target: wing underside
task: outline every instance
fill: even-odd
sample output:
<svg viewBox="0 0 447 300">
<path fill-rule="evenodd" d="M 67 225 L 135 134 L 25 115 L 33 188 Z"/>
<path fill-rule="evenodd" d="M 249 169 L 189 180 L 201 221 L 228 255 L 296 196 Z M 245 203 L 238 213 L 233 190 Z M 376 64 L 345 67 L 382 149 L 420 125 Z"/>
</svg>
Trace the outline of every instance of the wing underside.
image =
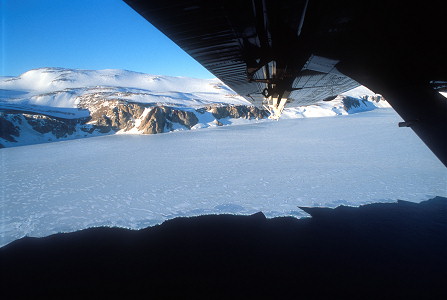
<svg viewBox="0 0 447 300">
<path fill-rule="evenodd" d="M 179 0 L 149 1 L 125 0 L 128 4 L 176 43 L 190 55 L 237 93 L 257 106 L 265 105 L 267 100 L 275 98 L 279 104 L 282 98 L 288 106 L 296 106 L 309 105 L 323 100 L 332 98 L 359 85 L 359 84 L 336 69 L 337 60 L 316 55 L 301 45 L 299 38 L 306 13 L 308 1 L 277 1 L 261 0 L 245 1 L 223 0 L 212 1 L 200 0 L 191 1 Z"/>
<path fill-rule="evenodd" d="M 320 101 L 326 101 L 331 100 L 338 95 L 361 85 L 354 80 L 344 75 L 336 69 L 336 65 L 339 61 L 312 55 L 293 81 L 290 89 L 290 93 L 287 98 L 287 107 L 294 107 L 314 104 Z M 259 93 L 248 95 L 243 95 L 251 102 L 258 106 L 266 103 L 266 97 L 261 93 L 268 88 L 268 83 L 258 85 Z M 265 72 L 256 72 L 255 78 L 260 79 L 266 79 Z"/>
<path fill-rule="evenodd" d="M 307 105 L 330 99 L 361 84 L 383 95 L 404 120 L 443 162 L 447 166 L 447 141 L 445 137 L 447 102 L 439 92 L 445 89 L 447 62 L 444 58 L 447 51 L 447 44 L 442 42 L 442 37 L 447 36 L 445 21 L 446 1 L 436 1 L 430 5 L 421 5 L 383 0 L 369 1 L 347 0 L 211 0 L 123 0 L 217 77 L 239 94 L 257 106 L 266 104 L 272 114 L 280 114 L 284 105 L 293 106 Z"/>
</svg>

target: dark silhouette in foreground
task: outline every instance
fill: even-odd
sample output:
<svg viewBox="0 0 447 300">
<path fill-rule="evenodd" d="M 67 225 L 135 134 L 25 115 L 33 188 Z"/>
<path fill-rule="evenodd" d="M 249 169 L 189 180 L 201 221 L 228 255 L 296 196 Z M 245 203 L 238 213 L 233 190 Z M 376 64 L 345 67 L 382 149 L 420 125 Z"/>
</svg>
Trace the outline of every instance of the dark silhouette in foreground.
<svg viewBox="0 0 447 300">
<path fill-rule="evenodd" d="M 340 207 L 335 209 L 317 208 L 303 208 L 312 218 L 297 219 L 290 217 L 267 219 L 260 213 L 250 216 L 218 215 L 174 219 L 157 226 L 137 231 L 115 228 L 94 228 L 72 233 L 58 234 L 43 238 L 22 238 L 0 249 L 0 298 L 24 296 L 35 298 L 40 295 L 52 295 L 57 297 L 104 296 L 128 297 L 144 294 L 157 298 L 170 296 L 207 295 L 211 298 L 230 296 L 277 298 L 337 298 L 402 298 L 446 299 L 447 287 L 447 198 L 438 197 L 418 204 L 402 201 L 395 203 L 365 205 L 358 208 Z"/>
</svg>

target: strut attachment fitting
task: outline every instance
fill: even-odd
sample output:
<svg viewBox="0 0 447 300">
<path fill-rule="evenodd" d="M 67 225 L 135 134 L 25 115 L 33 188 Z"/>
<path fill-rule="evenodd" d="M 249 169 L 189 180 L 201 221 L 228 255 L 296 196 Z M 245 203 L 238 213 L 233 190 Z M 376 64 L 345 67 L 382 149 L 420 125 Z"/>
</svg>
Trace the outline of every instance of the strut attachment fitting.
<svg viewBox="0 0 447 300">
<path fill-rule="evenodd" d="M 279 120 L 281 116 L 286 103 L 287 103 L 287 98 L 282 98 L 270 96 L 270 97 L 266 98 L 263 105 L 264 108 L 269 111 L 270 114 L 269 119 Z"/>
</svg>

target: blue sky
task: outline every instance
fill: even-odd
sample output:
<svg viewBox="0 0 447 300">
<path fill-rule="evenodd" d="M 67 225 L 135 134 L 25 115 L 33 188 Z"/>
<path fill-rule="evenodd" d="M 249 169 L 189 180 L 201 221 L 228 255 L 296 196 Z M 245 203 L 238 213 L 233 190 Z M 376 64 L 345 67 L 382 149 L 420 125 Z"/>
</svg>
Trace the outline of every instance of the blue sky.
<svg viewBox="0 0 447 300">
<path fill-rule="evenodd" d="M 31 69 L 43 67 L 60 67 L 82 69 L 124 69 L 158 75 L 184 76 L 200 78 L 211 78 L 215 77 L 126 4 L 120 0 L 0 0 L 1 32 L 1 59 L 0 76 L 16 76 Z"/>
</svg>

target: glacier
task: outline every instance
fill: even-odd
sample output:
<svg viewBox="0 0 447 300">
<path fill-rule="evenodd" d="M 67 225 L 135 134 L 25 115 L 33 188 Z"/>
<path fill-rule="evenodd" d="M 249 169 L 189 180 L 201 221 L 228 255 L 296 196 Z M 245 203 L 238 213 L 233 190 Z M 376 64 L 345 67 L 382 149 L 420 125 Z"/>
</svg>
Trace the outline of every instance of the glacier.
<svg viewBox="0 0 447 300">
<path fill-rule="evenodd" d="M 447 197 L 447 170 L 410 129 L 396 126 L 402 120 L 391 108 L 384 108 L 351 115 L 338 115 L 328 118 L 286 118 L 280 122 L 260 120 L 232 126 L 210 127 L 199 130 L 178 131 L 154 135 L 113 135 L 1 149 L 0 154 L 0 215 L 0 247 L 24 236 L 42 237 L 60 232 L 70 232 L 90 227 L 113 226 L 137 229 L 158 224 L 178 216 L 193 216 L 207 214 L 250 214 L 262 211 L 267 217 L 286 216 L 304 217 L 308 216 L 296 206 L 320 206 L 335 207 L 342 204 L 354 206 L 376 202 L 393 202 L 399 199 L 418 202 L 437 196 Z"/>
</svg>

